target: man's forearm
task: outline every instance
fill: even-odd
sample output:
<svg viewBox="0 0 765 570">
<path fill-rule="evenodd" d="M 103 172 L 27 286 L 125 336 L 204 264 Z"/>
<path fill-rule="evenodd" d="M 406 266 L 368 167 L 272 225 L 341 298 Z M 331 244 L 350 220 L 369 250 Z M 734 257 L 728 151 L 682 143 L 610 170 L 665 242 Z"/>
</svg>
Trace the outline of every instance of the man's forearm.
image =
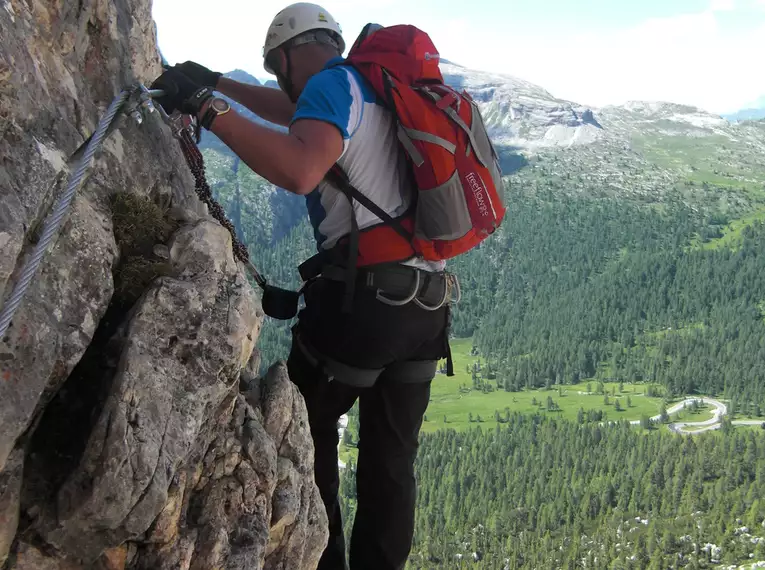
<svg viewBox="0 0 765 570">
<path fill-rule="evenodd" d="M 217 90 L 246 107 L 251 111 L 267 121 L 284 126 L 288 126 L 295 111 L 295 106 L 284 92 L 279 89 L 261 86 L 250 85 L 221 77 L 215 90 Z"/>
<path fill-rule="evenodd" d="M 238 114 L 233 110 L 216 118 L 212 126 L 212 132 L 217 136 L 255 172 L 265 178 L 273 184 L 294 193 L 302 195 L 311 191 L 316 182 L 309 182 L 311 174 L 304 159 L 305 149 L 303 142 L 290 134 L 277 131 L 271 128 L 251 122 Z"/>
</svg>

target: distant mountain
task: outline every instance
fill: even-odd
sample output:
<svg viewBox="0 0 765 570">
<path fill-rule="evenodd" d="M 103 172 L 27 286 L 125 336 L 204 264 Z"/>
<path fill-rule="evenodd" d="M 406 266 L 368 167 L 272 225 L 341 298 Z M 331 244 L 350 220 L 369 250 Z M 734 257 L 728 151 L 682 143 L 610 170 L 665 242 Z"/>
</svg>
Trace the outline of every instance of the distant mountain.
<svg viewBox="0 0 765 570">
<path fill-rule="evenodd" d="M 734 113 L 722 115 L 731 122 L 737 122 L 749 120 L 754 120 L 765 119 L 765 94 L 757 100 L 751 103 L 744 108 Z"/>
<path fill-rule="evenodd" d="M 258 249 L 271 247 L 287 235 L 305 216 L 304 198 L 280 189 L 252 172 L 219 138 L 209 131 L 203 131 L 199 146 L 205 156 L 208 181 L 214 196 L 226 205 L 228 214 L 236 226 L 239 237 L 249 245 Z M 251 121 L 279 130 L 286 130 L 283 126 L 267 122 L 244 106 L 224 95 L 219 94 L 229 101 L 235 111 Z M 245 71 L 238 69 L 223 74 L 226 78 L 252 85 L 263 85 L 258 79 Z"/>
<path fill-rule="evenodd" d="M 720 136 L 733 139 L 737 137 L 738 127 L 732 125 L 722 116 L 710 113 L 692 106 L 663 102 L 649 101 L 630 101 L 623 105 L 603 107 L 597 111 L 611 137 L 636 135 L 657 137 L 676 136 L 688 136 L 699 137 Z"/>
<path fill-rule="evenodd" d="M 592 108 L 558 98 L 539 86 L 514 76 L 471 70 L 460 65 L 442 62 L 440 66 L 446 82 L 456 88 L 465 88 L 477 102 L 502 160 L 503 175 L 517 175 L 516 182 L 534 187 L 539 177 L 560 176 L 572 180 L 560 190 L 574 194 L 607 195 L 644 200 L 664 201 L 676 185 L 695 187 L 703 182 L 736 185 L 762 184 L 764 168 L 751 169 L 748 165 L 761 163 L 760 157 L 765 154 L 765 124 L 732 124 L 726 119 L 691 106 L 662 102 L 631 101 L 624 105 Z M 552 172 L 547 167 L 533 166 L 542 159 L 555 161 L 559 166 Z M 743 196 L 737 195 L 726 198 L 736 203 Z"/>
<path fill-rule="evenodd" d="M 239 103 L 228 97 L 220 93 L 218 94 L 228 101 L 236 112 L 257 123 L 265 124 L 277 129 L 283 130 L 283 127 L 269 123 Z M 202 140 L 199 148 L 212 148 L 220 152 L 231 154 L 230 149 L 217 138 L 213 133 L 205 131 L 202 135 Z M 243 83 L 257 86 L 264 85 L 258 79 L 242 69 L 236 69 L 223 74 L 224 77 Z"/>
<path fill-rule="evenodd" d="M 459 65 L 442 61 L 440 67 L 446 83 L 457 89 L 466 89 L 477 102 L 495 143 L 500 146 L 532 150 L 539 148 L 585 144 L 598 140 L 602 135 L 602 130 L 590 108 L 557 98 L 544 89 L 530 82 L 507 75 L 471 70 Z"/>
<path fill-rule="evenodd" d="M 235 69 L 235 70 L 225 73 L 224 77 L 237 81 L 248 84 L 257 85 L 262 85 L 262 82 L 247 72 L 243 70 L 239 69 Z"/>
</svg>

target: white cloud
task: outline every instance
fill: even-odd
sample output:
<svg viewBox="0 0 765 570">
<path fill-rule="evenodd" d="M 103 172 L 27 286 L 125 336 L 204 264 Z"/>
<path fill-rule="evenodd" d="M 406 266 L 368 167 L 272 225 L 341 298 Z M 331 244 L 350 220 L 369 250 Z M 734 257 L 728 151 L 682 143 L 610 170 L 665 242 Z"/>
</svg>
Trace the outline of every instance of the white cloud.
<svg viewBox="0 0 765 570">
<path fill-rule="evenodd" d="M 438 48 L 443 55 L 467 66 L 511 74 L 541 85 L 556 96 L 591 105 L 617 104 L 636 99 L 661 100 L 690 104 L 715 112 L 723 112 L 737 108 L 765 93 L 765 74 L 759 73 L 753 64 L 765 51 L 765 23 L 746 33 L 731 34 L 721 29 L 715 13 L 710 10 L 701 13 L 649 20 L 631 28 L 600 33 L 583 33 L 541 38 L 537 36 L 501 36 L 480 35 L 477 30 L 464 30 L 459 38 L 482 37 L 480 44 L 465 40 Z"/>
<path fill-rule="evenodd" d="M 710 6 L 710 10 L 715 12 L 724 11 L 731 11 L 735 9 L 735 0 L 711 0 Z"/>
<path fill-rule="evenodd" d="M 507 32 L 504 25 L 471 24 L 467 16 L 436 20 L 432 12 L 420 9 L 418 17 L 408 0 L 326 0 L 321 3 L 339 20 L 349 44 L 369 19 L 387 26 L 405 21 L 428 31 L 443 57 L 473 68 L 511 74 L 538 84 L 557 96 L 590 105 L 618 104 L 633 99 L 663 100 L 691 104 L 715 112 L 734 110 L 765 94 L 765 75 L 756 67 L 765 51 L 765 18 L 758 26 L 734 32 L 719 23 L 746 2 L 750 12 L 756 3 L 765 9 L 765 0 L 711 0 L 707 11 L 666 18 L 650 19 L 632 27 L 604 32 L 536 33 L 519 34 Z M 214 0 L 216 10 L 211 12 L 207 0 L 154 0 L 154 15 L 158 25 L 160 46 L 170 64 L 191 59 L 221 71 L 241 68 L 261 78 L 266 75 L 262 65 L 262 44 L 268 25 L 278 9 L 266 3 L 246 0 Z"/>
<path fill-rule="evenodd" d="M 210 10 L 210 2 L 206 0 L 153 0 L 153 16 L 157 24 L 160 47 L 165 58 L 172 64 L 190 59 L 222 71 L 241 68 L 257 76 L 265 75 L 262 58 L 262 48 L 268 26 L 275 15 L 287 2 L 277 4 L 247 0 L 213 0 L 214 10 Z M 374 13 L 387 12 L 396 13 L 390 9 L 406 0 L 321 0 L 321 5 L 336 17 L 349 43 L 365 24 L 365 7 L 374 7 Z"/>
</svg>

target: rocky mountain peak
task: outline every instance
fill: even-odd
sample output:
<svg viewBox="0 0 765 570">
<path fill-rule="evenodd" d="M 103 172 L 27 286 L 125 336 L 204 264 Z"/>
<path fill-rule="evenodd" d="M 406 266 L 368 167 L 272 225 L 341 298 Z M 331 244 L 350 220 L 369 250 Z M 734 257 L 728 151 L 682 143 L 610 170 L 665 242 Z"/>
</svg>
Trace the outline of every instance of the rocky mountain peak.
<svg viewBox="0 0 765 570">
<path fill-rule="evenodd" d="M 531 151 L 543 148 L 588 144 L 598 140 L 601 135 L 601 130 L 595 120 L 591 109 L 587 121 L 582 118 L 588 109 L 574 103 L 556 98 L 545 89 L 532 83 L 509 75 L 471 70 L 442 60 L 440 66 L 445 82 L 455 88 L 467 90 L 478 104 L 493 140 L 498 146 L 509 147 Z"/>
<path fill-rule="evenodd" d="M 232 252 L 232 235 L 214 219 L 194 193 L 194 182 L 171 133 L 154 112 L 140 124 L 125 116 L 108 136 L 0 345 L 0 567 L 10 570 L 314 569 L 327 539 L 326 514 L 313 478 L 313 451 L 304 404 L 281 362 L 259 377 L 257 342 L 264 319 L 258 297 Z M 148 0 L 28 3 L 10 0 L 0 12 L 0 303 L 4 304 L 49 211 L 72 175 L 78 147 L 92 134 L 105 109 L 121 89 L 137 82 L 148 84 L 162 72 Z"/>
<path fill-rule="evenodd" d="M 236 69 L 231 71 L 224 74 L 224 77 L 243 83 L 254 85 L 261 85 L 260 81 L 249 73 L 240 69 Z"/>
<path fill-rule="evenodd" d="M 649 115 L 664 115 L 668 113 L 687 113 L 698 112 L 697 108 L 692 106 L 660 101 L 650 101 L 632 100 L 622 105 L 622 108 L 628 111 L 642 113 Z"/>
<path fill-rule="evenodd" d="M 724 115 L 726 119 L 732 122 L 759 120 L 765 119 L 765 94 L 757 99 L 743 106 L 743 108 L 735 112 Z"/>
<path fill-rule="evenodd" d="M 738 135 L 734 134 L 734 129 L 727 119 L 692 106 L 660 101 L 629 101 L 623 105 L 603 107 L 599 112 L 604 124 L 613 131 L 615 136 L 639 135 L 664 136 L 709 136 L 716 135 L 735 139 Z"/>
<path fill-rule="evenodd" d="M 693 106 L 661 101 L 629 101 L 618 108 L 644 118 L 651 119 L 687 120 L 692 121 L 691 117 L 703 118 L 706 123 L 713 122 L 722 125 L 726 122 L 721 116 L 713 114 Z"/>
</svg>

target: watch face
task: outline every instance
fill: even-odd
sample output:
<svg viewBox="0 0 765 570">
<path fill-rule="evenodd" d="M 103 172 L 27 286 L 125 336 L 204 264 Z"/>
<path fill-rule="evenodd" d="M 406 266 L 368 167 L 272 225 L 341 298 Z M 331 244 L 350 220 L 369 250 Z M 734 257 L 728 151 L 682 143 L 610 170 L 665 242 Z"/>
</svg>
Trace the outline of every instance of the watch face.
<svg viewBox="0 0 765 570">
<path fill-rule="evenodd" d="M 214 98 L 211 105 L 216 112 L 221 113 L 228 111 L 230 107 L 229 103 L 225 99 L 219 98 Z"/>
</svg>

